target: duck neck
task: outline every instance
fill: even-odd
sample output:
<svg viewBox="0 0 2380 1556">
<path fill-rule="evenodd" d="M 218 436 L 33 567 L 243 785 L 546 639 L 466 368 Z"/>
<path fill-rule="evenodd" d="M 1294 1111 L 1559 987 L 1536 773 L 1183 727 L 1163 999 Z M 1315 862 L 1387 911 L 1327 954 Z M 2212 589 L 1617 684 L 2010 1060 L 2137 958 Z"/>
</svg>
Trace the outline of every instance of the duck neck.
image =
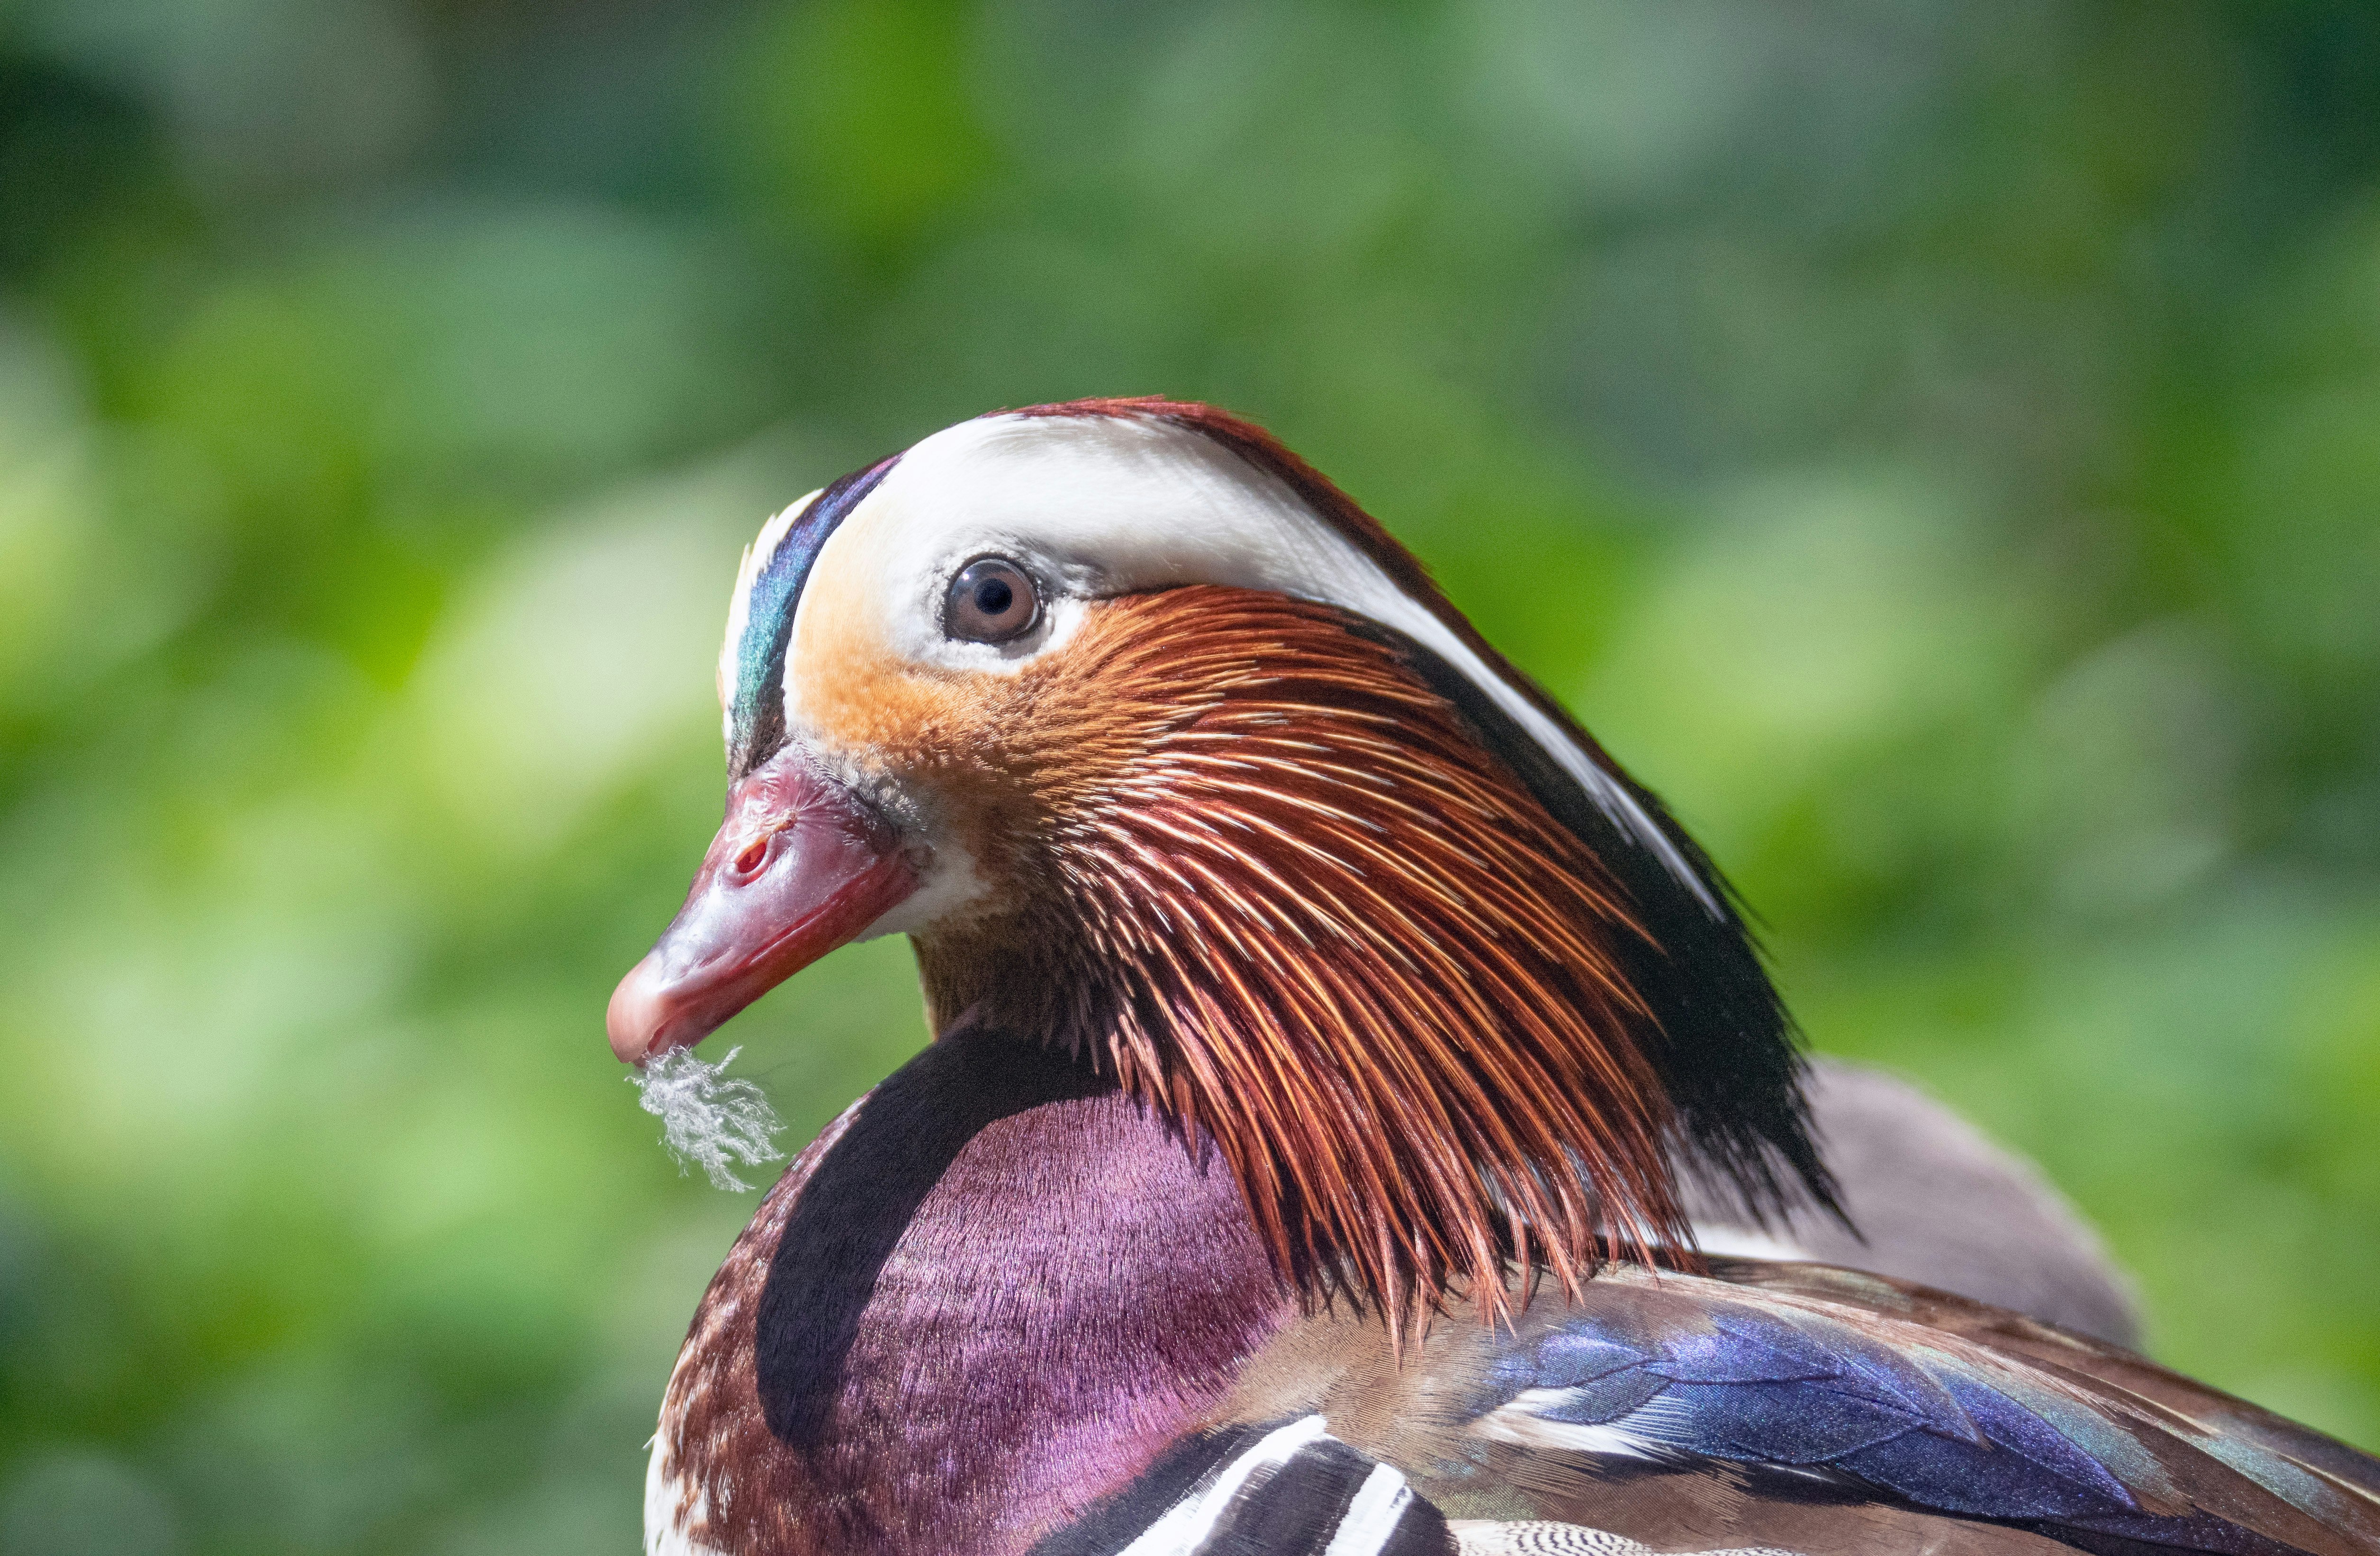
<svg viewBox="0 0 2380 1556">
<path fill-rule="evenodd" d="M 821 1135 L 772 1192 L 705 1298 L 666 1405 L 654 1482 L 691 1538 L 717 1549 L 1019 1550 L 1124 1483 L 1217 1403 L 1244 1362 L 1294 1310 L 1253 1229 L 1235 1178 L 1208 1150 L 1063 1054 L 967 1023 L 944 1036 Z M 780 1529 L 735 1528 L 747 1520 L 783 1520 Z"/>
</svg>

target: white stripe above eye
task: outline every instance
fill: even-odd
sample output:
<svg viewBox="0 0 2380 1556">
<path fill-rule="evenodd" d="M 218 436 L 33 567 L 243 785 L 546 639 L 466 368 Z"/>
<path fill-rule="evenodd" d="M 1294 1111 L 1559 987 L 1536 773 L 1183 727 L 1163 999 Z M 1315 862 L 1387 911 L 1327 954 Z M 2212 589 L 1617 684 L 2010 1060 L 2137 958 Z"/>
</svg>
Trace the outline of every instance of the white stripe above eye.
<svg viewBox="0 0 2380 1556">
<path fill-rule="evenodd" d="M 1436 654 L 1481 690 L 1578 784 L 1616 829 L 1654 854 L 1716 918 L 1726 912 L 1701 877 L 1629 790 L 1514 685 L 1495 673 L 1463 638 L 1280 479 L 1194 429 L 1146 416 L 987 416 L 941 432 L 912 447 L 822 548 L 814 576 L 837 591 L 862 590 L 874 596 L 887 649 L 912 661 L 971 671 L 1014 671 L 1033 658 L 950 643 L 941 633 L 941 594 L 960 565 L 980 554 L 1008 554 L 1076 601 L 1197 583 L 1267 590 L 1337 606 L 1399 632 Z M 1057 611 L 1042 652 L 1062 645 L 1067 614 Z M 800 728 L 796 678 L 788 675 L 788 727 Z"/>
</svg>

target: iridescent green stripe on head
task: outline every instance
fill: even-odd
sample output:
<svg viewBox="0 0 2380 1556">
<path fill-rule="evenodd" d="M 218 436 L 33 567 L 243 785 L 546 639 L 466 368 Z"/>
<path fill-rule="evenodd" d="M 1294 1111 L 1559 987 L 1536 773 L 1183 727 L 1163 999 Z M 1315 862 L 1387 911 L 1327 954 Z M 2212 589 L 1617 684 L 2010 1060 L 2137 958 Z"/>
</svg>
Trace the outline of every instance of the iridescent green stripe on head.
<svg viewBox="0 0 2380 1556">
<path fill-rule="evenodd" d="M 733 674 L 726 690 L 728 764 L 731 780 L 739 779 L 781 748 L 785 740 L 783 680 L 792 628 L 800 596 L 820 549 L 841 522 L 876 486 L 898 459 L 897 454 L 846 476 L 825 488 L 795 519 L 744 587 L 741 634 L 728 653 Z"/>
</svg>

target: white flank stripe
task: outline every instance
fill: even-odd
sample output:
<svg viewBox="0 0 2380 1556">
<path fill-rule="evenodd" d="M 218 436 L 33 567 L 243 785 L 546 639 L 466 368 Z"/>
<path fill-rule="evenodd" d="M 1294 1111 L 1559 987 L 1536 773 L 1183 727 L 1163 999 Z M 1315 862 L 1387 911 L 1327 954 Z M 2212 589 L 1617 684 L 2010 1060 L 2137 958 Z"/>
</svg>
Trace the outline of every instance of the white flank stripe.
<svg viewBox="0 0 2380 1556">
<path fill-rule="evenodd" d="M 1377 1465 L 1353 1499 L 1323 1556 L 1376 1556 L 1393 1534 L 1414 1496 L 1402 1475 L 1385 1464 Z"/>
<path fill-rule="evenodd" d="M 1326 1421 L 1318 1413 L 1271 1431 L 1225 1466 L 1208 1490 L 1193 1498 L 1184 1498 L 1121 1552 L 1118 1556 L 1189 1556 L 1208 1538 L 1234 1496 L 1257 1471 L 1283 1462 L 1325 1434 Z"/>
</svg>

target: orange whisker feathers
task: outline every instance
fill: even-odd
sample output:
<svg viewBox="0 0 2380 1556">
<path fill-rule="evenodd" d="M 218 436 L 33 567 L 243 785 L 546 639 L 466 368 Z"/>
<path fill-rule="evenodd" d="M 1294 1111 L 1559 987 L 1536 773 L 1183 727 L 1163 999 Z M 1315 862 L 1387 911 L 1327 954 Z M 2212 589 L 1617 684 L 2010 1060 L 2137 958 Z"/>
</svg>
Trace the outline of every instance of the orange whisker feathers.
<svg viewBox="0 0 2380 1556">
<path fill-rule="evenodd" d="M 1624 974 L 1623 947 L 1645 939 L 1610 872 L 1495 756 L 1394 647 L 1334 609 L 1265 593 L 1201 587 L 1106 602 L 1065 652 L 1019 676 L 998 756 L 1018 797 L 983 818 L 986 850 L 1022 893 L 990 918 L 921 943 L 921 965 L 941 1017 L 972 1006 L 986 1019 L 1087 1052 L 1136 1094 L 1207 1134 L 1237 1177 L 1281 1269 L 1311 1299 L 1375 1303 L 1393 1326 L 1466 1287 L 1487 1319 L 1505 1312 L 1507 1260 L 1546 1268 L 1568 1292 L 1594 1272 L 1607 1237 L 1626 1253 L 1685 1240 L 1665 1144 L 1674 1114 L 1648 1051 L 1658 1030 Z"/>
</svg>

